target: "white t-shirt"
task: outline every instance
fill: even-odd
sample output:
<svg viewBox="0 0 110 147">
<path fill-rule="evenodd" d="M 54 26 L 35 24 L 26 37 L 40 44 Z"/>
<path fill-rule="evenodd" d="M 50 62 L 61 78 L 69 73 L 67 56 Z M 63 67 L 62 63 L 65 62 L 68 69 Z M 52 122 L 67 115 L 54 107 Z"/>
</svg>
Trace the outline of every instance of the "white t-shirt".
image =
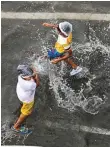
<svg viewBox="0 0 110 147">
<path fill-rule="evenodd" d="M 22 102 L 29 103 L 33 101 L 34 100 L 35 90 L 37 85 L 36 84 L 34 80 L 32 79 L 29 81 L 25 80 L 20 76 L 18 76 L 18 81 L 16 89 L 17 95 L 20 101 Z"/>
</svg>

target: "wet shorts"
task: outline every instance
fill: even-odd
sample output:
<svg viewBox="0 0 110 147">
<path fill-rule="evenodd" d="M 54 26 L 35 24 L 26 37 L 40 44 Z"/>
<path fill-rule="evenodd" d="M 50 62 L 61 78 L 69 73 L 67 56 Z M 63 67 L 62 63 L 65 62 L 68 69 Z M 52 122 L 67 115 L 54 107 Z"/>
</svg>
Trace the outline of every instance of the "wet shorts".
<svg viewBox="0 0 110 147">
<path fill-rule="evenodd" d="M 30 115 L 32 113 L 34 104 L 34 101 L 33 101 L 29 103 L 24 103 L 23 101 L 23 104 L 21 108 L 21 113 L 25 115 Z"/>
<path fill-rule="evenodd" d="M 52 49 L 48 51 L 48 56 L 51 60 L 52 59 L 63 56 L 63 53 L 56 52 L 58 51 L 56 49 Z"/>
</svg>

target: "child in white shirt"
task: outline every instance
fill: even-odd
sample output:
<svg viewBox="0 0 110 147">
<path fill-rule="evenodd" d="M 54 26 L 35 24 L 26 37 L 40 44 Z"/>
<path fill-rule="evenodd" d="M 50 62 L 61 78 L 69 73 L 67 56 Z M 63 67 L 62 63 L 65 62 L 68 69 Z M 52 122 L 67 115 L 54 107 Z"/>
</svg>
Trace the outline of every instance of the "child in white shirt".
<svg viewBox="0 0 110 147">
<path fill-rule="evenodd" d="M 39 85 L 39 79 L 37 74 L 35 70 L 36 69 L 33 69 L 26 65 L 19 65 L 17 69 L 19 73 L 17 86 L 16 89 L 17 94 L 18 98 L 22 104 L 21 111 L 21 113 L 18 119 L 12 127 L 12 131 L 13 130 L 17 132 L 24 133 L 24 134 L 29 133 L 29 132 L 28 128 L 23 127 L 21 126 L 25 119 L 32 113 L 34 104 L 34 98 L 36 87 L 40 86 Z"/>
</svg>

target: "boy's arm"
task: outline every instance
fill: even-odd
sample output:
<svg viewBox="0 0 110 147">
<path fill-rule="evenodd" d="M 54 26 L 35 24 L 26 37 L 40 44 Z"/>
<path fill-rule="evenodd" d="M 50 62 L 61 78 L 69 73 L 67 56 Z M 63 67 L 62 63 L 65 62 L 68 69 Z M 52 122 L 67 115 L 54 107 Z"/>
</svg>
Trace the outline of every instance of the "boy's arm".
<svg viewBox="0 0 110 147">
<path fill-rule="evenodd" d="M 33 77 L 38 87 L 40 84 L 40 82 L 39 77 L 35 68 L 33 66 L 32 69 L 34 73 L 33 74 L 34 76 Z"/>
<path fill-rule="evenodd" d="M 46 23 L 44 23 L 41 25 L 48 27 L 57 28 L 58 26 L 58 25 Z"/>
<path fill-rule="evenodd" d="M 69 53 L 67 53 L 62 57 L 60 57 L 52 60 L 51 63 L 56 64 L 57 63 L 70 57 Z"/>
<path fill-rule="evenodd" d="M 60 57 L 52 60 L 51 63 L 55 64 L 70 57 L 71 55 L 72 57 L 72 50 L 70 48 L 67 52 L 66 50 L 65 53 L 63 57 Z"/>
<path fill-rule="evenodd" d="M 34 77 L 34 79 L 37 85 L 37 88 L 40 84 L 39 78 L 37 73 Z"/>
</svg>

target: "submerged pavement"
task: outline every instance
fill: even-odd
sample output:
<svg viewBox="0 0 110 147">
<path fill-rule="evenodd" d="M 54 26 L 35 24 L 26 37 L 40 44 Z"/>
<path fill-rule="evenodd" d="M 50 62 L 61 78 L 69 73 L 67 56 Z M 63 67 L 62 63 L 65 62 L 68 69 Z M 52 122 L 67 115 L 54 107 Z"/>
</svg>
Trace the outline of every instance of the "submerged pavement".
<svg viewBox="0 0 110 147">
<path fill-rule="evenodd" d="M 86 101 L 89 103 L 83 107 L 82 105 L 78 106 L 77 102 L 75 100 L 76 106 L 75 111 L 69 111 L 71 106 L 67 109 L 65 106 L 59 107 L 55 94 L 53 90 L 49 88 L 49 82 L 50 78 L 47 76 L 40 76 L 41 82 L 41 86 L 37 90 L 35 98 L 36 100 L 35 108 L 33 114 L 29 118 L 26 123 L 33 128 L 33 133 L 28 136 L 21 136 L 11 133 L 9 127 L 10 122 L 14 121 L 16 117 L 12 113 L 18 105 L 18 100 L 16 94 L 17 73 L 16 68 L 18 64 L 26 63 L 30 62 L 28 58 L 34 55 L 34 53 L 43 54 L 42 50 L 46 48 L 52 48 L 53 45 L 56 39 L 55 32 L 52 32 L 51 29 L 45 28 L 41 25 L 44 21 L 54 23 L 63 21 L 61 20 L 34 20 L 2 19 L 2 28 L 1 41 L 2 45 L 1 52 L 1 68 L 2 66 L 1 90 L 2 94 L 1 99 L 2 120 L 1 118 L 2 126 L 2 144 L 7 145 L 22 145 L 56 147 L 56 146 L 61 147 L 63 146 L 68 147 L 73 147 L 73 145 L 76 147 L 110 147 L 110 136 L 105 133 L 110 130 L 110 91 L 109 93 L 110 85 L 110 23 L 102 21 L 86 21 L 68 20 L 73 26 L 73 51 L 75 62 L 89 68 L 90 72 L 97 77 L 91 83 L 92 90 L 88 92 L 84 91 L 84 96 L 89 97 L 97 96 L 99 101 Z M 89 3 L 85 2 L 80 2 L 79 6 L 77 2 L 64 2 L 60 5 L 61 2 L 46 2 L 48 3 L 40 2 L 36 3 L 32 2 L 2 2 L 2 11 L 9 11 L 30 12 L 40 11 L 44 12 L 44 10 L 51 12 L 59 10 L 61 13 L 61 5 L 63 12 L 68 12 L 73 5 L 73 12 L 77 11 L 78 12 L 82 5 L 82 12 L 87 12 L 91 10 L 91 12 L 108 13 L 110 9 L 107 2 L 93 2 Z M 64 76 L 70 88 L 72 88 L 76 93 L 81 90 L 81 86 L 88 82 L 87 80 L 77 80 L 68 76 Z M 61 96 L 65 99 L 67 98 L 61 92 Z M 99 130 L 97 129 L 94 134 L 94 128 L 100 128 Z M 99 112 L 95 115 L 91 114 L 97 112 Z M 92 7 L 96 5 L 96 8 Z M 85 102 L 80 100 L 79 102 Z"/>
</svg>

